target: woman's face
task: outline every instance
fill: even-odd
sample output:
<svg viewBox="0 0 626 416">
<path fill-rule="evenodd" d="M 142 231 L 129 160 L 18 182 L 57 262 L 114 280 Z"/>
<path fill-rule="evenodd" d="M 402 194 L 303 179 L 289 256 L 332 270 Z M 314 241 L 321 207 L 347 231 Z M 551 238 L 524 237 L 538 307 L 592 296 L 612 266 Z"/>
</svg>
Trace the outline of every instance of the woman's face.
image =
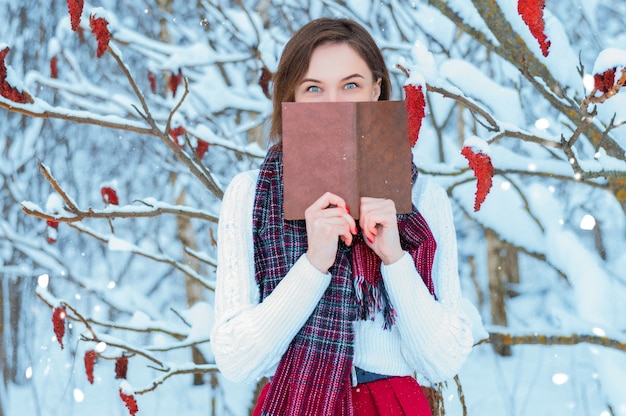
<svg viewBox="0 0 626 416">
<path fill-rule="evenodd" d="M 343 43 L 330 43 L 319 46 L 313 51 L 307 72 L 300 83 L 295 86 L 295 102 L 320 102 L 343 101 L 347 102 L 376 101 L 380 94 L 381 79 L 373 80 L 373 75 L 366 62 L 361 57 L 350 45 Z"/>
</svg>

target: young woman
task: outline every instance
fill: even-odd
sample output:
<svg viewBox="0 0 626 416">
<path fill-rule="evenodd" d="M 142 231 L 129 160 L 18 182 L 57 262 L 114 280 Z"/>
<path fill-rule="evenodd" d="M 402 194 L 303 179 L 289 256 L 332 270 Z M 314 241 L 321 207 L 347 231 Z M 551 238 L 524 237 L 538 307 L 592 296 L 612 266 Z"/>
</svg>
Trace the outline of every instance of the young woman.
<svg viewBox="0 0 626 416">
<path fill-rule="evenodd" d="M 271 379 L 260 394 L 255 415 L 431 415 L 428 403 L 417 380 L 432 384 L 457 375 L 472 347 L 471 322 L 461 309 L 455 234 L 449 201 L 444 190 L 421 178 L 413 167 L 413 213 L 398 215 L 392 200 L 373 198 L 361 199 L 359 220 L 353 219 L 343 198 L 330 192 L 320 196 L 305 212 L 305 220 L 291 221 L 283 220 L 282 203 L 281 102 L 389 100 L 390 80 L 382 54 L 367 30 L 351 20 L 322 18 L 304 25 L 286 45 L 274 78 L 273 111 L 270 137 L 275 141 L 259 170 L 235 175 L 223 198 L 218 235 L 219 251 L 212 346 L 217 364 L 224 376 L 234 381 L 256 382 L 264 376 Z"/>
</svg>

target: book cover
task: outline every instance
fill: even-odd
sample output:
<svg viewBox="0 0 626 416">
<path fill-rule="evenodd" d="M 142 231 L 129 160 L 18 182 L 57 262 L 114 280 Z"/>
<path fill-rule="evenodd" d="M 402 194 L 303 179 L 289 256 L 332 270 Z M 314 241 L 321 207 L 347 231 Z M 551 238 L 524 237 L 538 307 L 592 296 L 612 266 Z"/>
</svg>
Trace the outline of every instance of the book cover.
<svg viewBox="0 0 626 416">
<path fill-rule="evenodd" d="M 407 130 L 407 115 L 404 101 L 375 101 L 366 102 L 282 103 L 283 131 L 283 160 L 284 210 L 285 220 L 303 219 L 305 209 L 327 191 L 334 193 L 345 199 L 354 217 L 359 218 L 360 197 L 365 196 L 393 199 L 398 213 L 411 213 L 411 168 L 412 156 Z"/>
</svg>

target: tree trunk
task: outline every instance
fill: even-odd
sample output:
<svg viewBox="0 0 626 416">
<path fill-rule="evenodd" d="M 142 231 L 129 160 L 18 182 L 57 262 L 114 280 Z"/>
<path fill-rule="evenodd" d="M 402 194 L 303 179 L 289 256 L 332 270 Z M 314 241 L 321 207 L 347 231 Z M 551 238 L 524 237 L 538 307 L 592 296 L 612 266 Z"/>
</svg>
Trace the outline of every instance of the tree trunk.
<svg viewBox="0 0 626 416">
<path fill-rule="evenodd" d="M 178 234 L 183 247 L 187 247 L 193 250 L 197 250 L 197 244 L 195 236 L 195 232 L 189 217 L 177 216 Z M 191 307 L 198 302 L 204 301 L 203 292 L 203 287 L 196 281 L 186 276 L 185 281 L 186 292 L 188 305 Z M 200 262 L 194 257 L 183 251 L 183 262 L 195 271 L 200 273 Z M 205 364 L 208 362 L 198 348 L 192 347 L 192 359 L 195 364 Z M 194 385 L 204 385 L 203 374 L 194 374 Z M 183 190 L 176 200 L 176 204 L 183 205 L 185 201 L 186 192 Z"/>
<path fill-rule="evenodd" d="M 4 408 L 8 403 L 6 389 L 8 380 L 7 377 L 7 368 L 5 346 L 7 343 L 5 329 L 5 305 L 8 305 L 5 295 L 4 284 L 5 286 L 5 275 L 0 273 L 0 371 L 3 375 L 3 382 L 0 386 L 0 416 L 4 416 Z"/>
<path fill-rule="evenodd" d="M 3 338 L 4 349 L 3 353 L 4 377 L 5 383 L 9 382 L 16 383 L 21 381 L 18 378 L 18 371 L 20 360 L 20 356 L 23 350 L 20 345 L 20 328 L 22 328 L 21 321 L 22 302 L 23 296 L 22 284 L 24 279 L 18 276 L 13 279 L 9 278 L 5 274 L 7 295 L 8 303 L 7 301 L 8 308 L 4 312 L 5 316 L 3 320 L 5 324 Z"/>
<path fill-rule="evenodd" d="M 6 406 L 9 404 L 8 399 L 8 395 L 5 389 L 6 389 L 6 385 L 3 383 L 0 387 L 0 416 L 4 416 L 4 406 Z"/>
<path fill-rule="evenodd" d="M 503 247 L 501 242 L 493 231 L 489 230 L 485 230 L 485 236 L 487 244 L 487 258 L 489 286 L 492 324 L 502 326 L 507 326 L 507 319 L 505 297 L 506 293 L 505 280 L 502 264 L 503 266 L 502 257 Z M 494 349 L 499 355 L 506 356 L 511 356 L 511 351 L 510 346 L 499 344 L 493 344 Z"/>
<path fill-rule="evenodd" d="M 189 218 L 177 216 L 178 234 L 183 247 L 188 247 L 196 251 L 197 246 L 193 227 Z M 185 282 L 188 305 L 191 307 L 199 301 L 203 301 L 202 288 L 198 283 L 189 277 L 185 277 Z M 200 265 L 197 259 L 183 252 L 184 263 L 198 273 L 200 270 Z M 205 358 L 199 349 L 192 347 L 192 359 L 195 364 L 207 364 Z M 170 35 L 168 30 L 166 21 L 161 19 L 160 24 L 161 30 L 160 37 L 163 42 L 170 42 Z M 172 12 L 172 0 L 157 0 L 158 7 L 165 11 Z M 193 385 L 203 385 L 204 381 L 203 374 L 193 374 Z M 176 204 L 184 204 L 186 194 L 184 189 L 176 199 Z M 173 181 L 176 181 L 174 176 Z"/>
<path fill-rule="evenodd" d="M 519 269 L 518 252 L 516 248 L 510 244 L 506 243 L 502 243 L 503 245 L 503 254 L 502 259 L 503 265 L 502 269 L 506 279 L 510 284 L 519 284 L 520 282 Z M 509 296 L 517 295 L 517 292 L 509 292 Z"/>
</svg>

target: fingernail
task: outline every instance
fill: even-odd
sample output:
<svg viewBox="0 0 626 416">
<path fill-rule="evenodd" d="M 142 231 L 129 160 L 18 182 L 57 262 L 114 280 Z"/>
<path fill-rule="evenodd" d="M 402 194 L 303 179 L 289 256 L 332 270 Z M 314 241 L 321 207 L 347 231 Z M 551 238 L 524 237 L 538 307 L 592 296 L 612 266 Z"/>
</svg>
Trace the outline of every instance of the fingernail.
<svg viewBox="0 0 626 416">
<path fill-rule="evenodd" d="M 351 233 L 354 235 L 358 234 L 358 230 L 357 230 L 356 226 L 352 229 Z"/>
<path fill-rule="evenodd" d="M 346 211 L 349 215 L 351 212 L 349 208 L 350 207 L 346 205 Z"/>
<path fill-rule="evenodd" d="M 367 239 L 371 245 L 372 243 L 373 245 L 374 241 L 372 238 L 368 237 L 367 238 Z"/>
</svg>

